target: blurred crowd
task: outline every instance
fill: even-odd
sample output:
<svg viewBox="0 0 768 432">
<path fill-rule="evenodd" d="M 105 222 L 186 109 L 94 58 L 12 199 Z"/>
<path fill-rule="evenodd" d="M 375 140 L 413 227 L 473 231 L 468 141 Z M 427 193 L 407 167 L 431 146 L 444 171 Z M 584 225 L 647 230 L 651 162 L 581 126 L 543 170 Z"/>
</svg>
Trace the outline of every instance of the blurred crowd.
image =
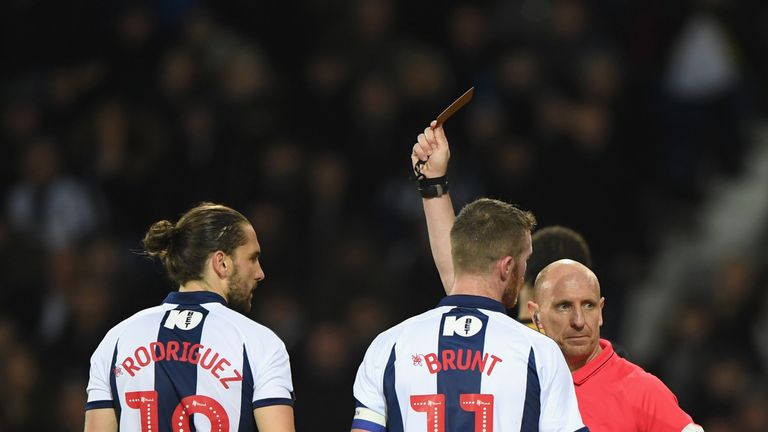
<svg viewBox="0 0 768 432">
<path fill-rule="evenodd" d="M 140 254 L 140 239 L 152 221 L 176 218 L 195 203 L 206 200 L 228 204 L 247 215 L 259 234 L 266 277 L 254 299 L 253 318 L 276 331 L 292 354 L 298 430 L 346 430 L 353 412 L 352 381 L 367 344 L 384 328 L 435 305 L 443 291 L 430 257 L 419 195 L 410 179 L 409 152 L 417 134 L 453 99 L 474 85 L 476 98 L 445 125 L 452 146 L 451 191 L 456 206 L 480 196 L 498 197 L 534 211 L 541 225 L 564 224 L 582 232 L 591 245 L 606 301 L 604 334 L 619 344 L 626 293 L 643 277 L 664 233 L 686 228 L 696 217 L 711 179 L 741 175 L 746 152 L 753 144 L 750 129 L 768 114 L 768 4 L 758 0 L 619 1 L 615 0 L 517 0 L 400 2 L 392 0 L 274 2 L 136 1 L 37 2 L 18 0 L 0 4 L 3 51 L 0 139 L 0 285 L 5 299 L 0 307 L 0 431 L 81 431 L 90 355 L 107 330 L 139 309 L 158 304 L 173 287 L 160 266 Z M 657 337 L 662 354 L 641 365 L 669 384 L 685 410 L 709 432 L 768 431 L 768 257 L 759 254 L 729 257 L 699 276 L 717 288 L 683 300 Z M 759 234 L 768 247 L 768 228 Z"/>
</svg>

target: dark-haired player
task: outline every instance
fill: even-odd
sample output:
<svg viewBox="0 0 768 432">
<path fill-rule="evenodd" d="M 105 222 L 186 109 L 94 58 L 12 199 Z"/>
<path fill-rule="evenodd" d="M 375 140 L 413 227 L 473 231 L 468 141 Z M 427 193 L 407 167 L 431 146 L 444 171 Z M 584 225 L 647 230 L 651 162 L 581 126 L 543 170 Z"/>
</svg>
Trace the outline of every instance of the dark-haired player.
<svg viewBox="0 0 768 432">
<path fill-rule="evenodd" d="M 261 249 L 253 227 L 241 213 L 222 205 L 204 203 L 189 210 L 175 223 L 165 220 L 153 223 L 142 242 L 148 255 L 160 258 L 169 276 L 180 288 L 170 293 L 161 305 L 138 312 L 109 331 L 92 356 L 85 421 L 85 432 L 108 431 L 177 432 L 196 430 L 242 431 L 293 431 L 293 392 L 288 354 L 282 341 L 271 331 L 241 314 L 250 311 L 253 290 L 265 276 L 259 261 Z"/>
</svg>

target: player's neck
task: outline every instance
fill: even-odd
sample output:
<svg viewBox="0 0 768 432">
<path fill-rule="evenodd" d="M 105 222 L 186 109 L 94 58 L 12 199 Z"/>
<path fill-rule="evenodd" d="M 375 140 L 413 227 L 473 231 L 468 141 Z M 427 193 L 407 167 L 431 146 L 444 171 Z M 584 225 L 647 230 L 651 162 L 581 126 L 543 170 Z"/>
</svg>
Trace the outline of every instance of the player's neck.
<svg viewBox="0 0 768 432">
<path fill-rule="evenodd" d="M 183 285 L 179 288 L 179 292 L 204 292 L 202 291 L 212 292 L 218 294 L 226 299 L 227 298 L 221 286 L 217 284 L 210 283 L 204 279 L 199 280 L 190 281 Z"/>
<path fill-rule="evenodd" d="M 476 275 L 461 275 L 456 277 L 451 294 L 452 295 L 472 295 L 490 298 L 497 301 L 501 301 L 503 290 L 491 283 L 486 276 Z"/>
</svg>

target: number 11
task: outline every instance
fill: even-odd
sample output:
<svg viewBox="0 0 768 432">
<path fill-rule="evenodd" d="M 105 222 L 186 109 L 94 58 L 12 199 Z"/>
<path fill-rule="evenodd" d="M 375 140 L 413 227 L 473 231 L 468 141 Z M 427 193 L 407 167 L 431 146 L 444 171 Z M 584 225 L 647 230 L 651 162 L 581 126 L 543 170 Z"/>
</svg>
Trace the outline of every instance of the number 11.
<svg viewBox="0 0 768 432">
<path fill-rule="evenodd" d="M 474 432 L 493 432 L 493 419 L 494 397 L 490 394 L 461 394 L 459 403 L 463 410 L 475 413 Z M 445 394 L 433 394 L 431 395 L 414 395 L 410 397 L 411 407 L 418 412 L 423 412 L 427 414 L 427 432 L 444 432 L 445 428 Z"/>
</svg>

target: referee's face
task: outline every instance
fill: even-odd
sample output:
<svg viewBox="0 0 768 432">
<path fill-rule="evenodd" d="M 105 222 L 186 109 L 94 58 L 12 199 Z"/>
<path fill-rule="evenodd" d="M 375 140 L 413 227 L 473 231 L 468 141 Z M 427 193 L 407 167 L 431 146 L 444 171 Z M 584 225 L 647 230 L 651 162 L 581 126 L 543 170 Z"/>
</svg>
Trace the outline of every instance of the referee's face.
<svg viewBox="0 0 768 432">
<path fill-rule="evenodd" d="M 246 243 L 238 247 L 233 253 L 232 258 L 234 265 L 233 273 L 229 276 L 228 293 L 228 303 L 229 307 L 242 313 L 246 313 L 250 311 L 253 294 L 258 282 L 266 278 L 259 261 L 260 253 L 260 247 L 253 227 L 249 224 L 242 226 L 247 239 Z"/>
<path fill-rule="evenodd" d="M 572 371 L 580 368 L 599 353 L 600 326 L 602 325 L 602 309 L 605 301 L 600 295 L 599 286 L 595 278 L 588 275 L 580 268 L 566 268 L 558 274 L 548 274 L 548 281 L 544 283 L 538 294 L 539 300 L 539 320 L 546 334 L 558 343 Z"/>
</svg>

